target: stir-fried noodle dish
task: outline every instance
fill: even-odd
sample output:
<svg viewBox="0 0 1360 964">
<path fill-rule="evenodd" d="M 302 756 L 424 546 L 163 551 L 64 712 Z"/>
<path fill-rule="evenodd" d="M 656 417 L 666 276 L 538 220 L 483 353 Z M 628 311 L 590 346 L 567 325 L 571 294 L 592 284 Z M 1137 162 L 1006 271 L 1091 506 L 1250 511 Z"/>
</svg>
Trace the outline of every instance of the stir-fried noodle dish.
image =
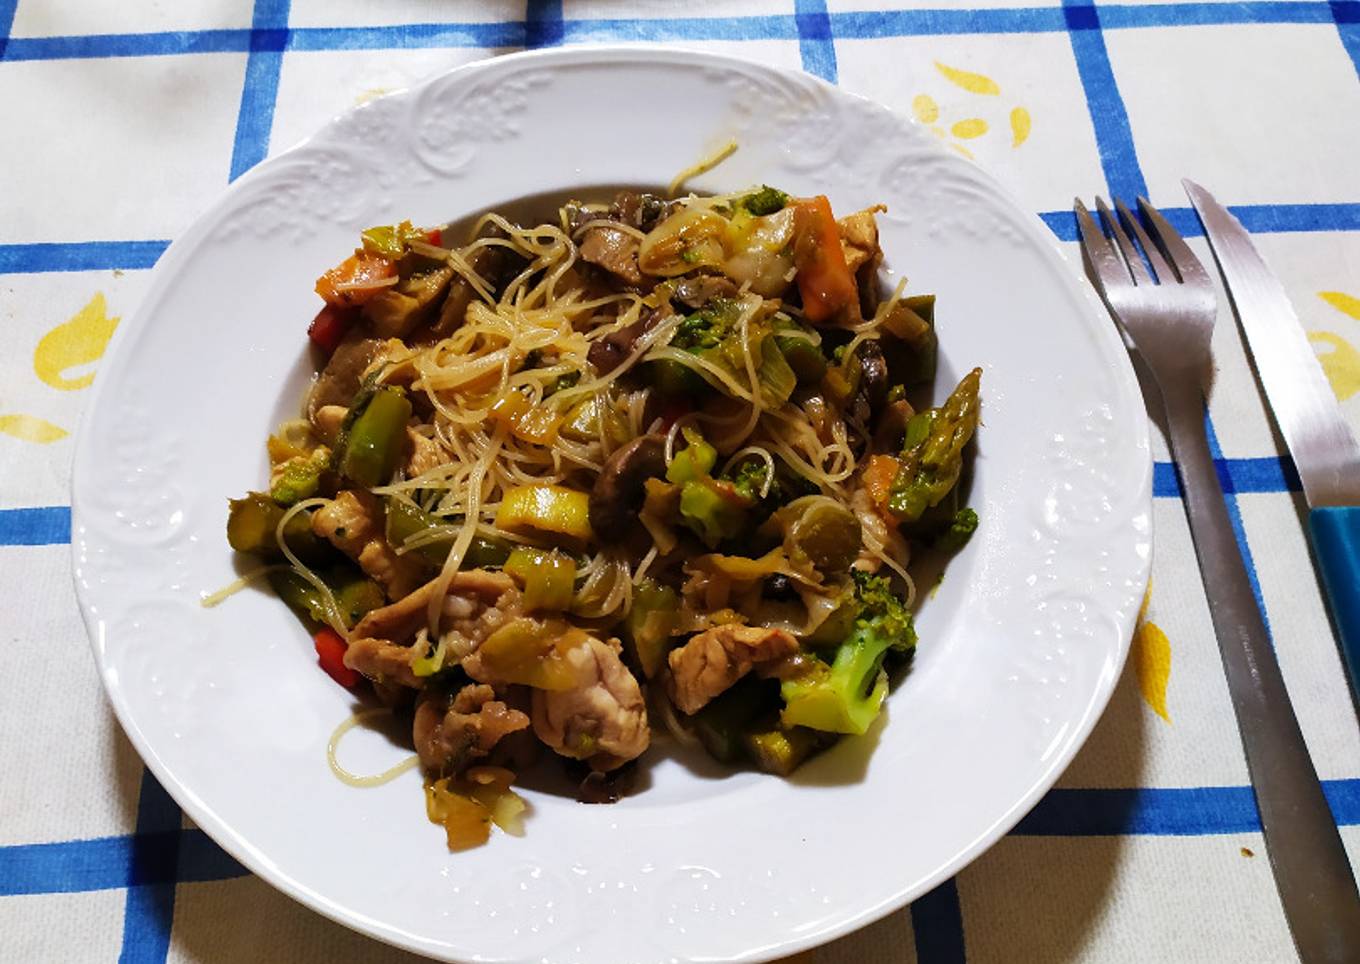
<svg viewBox="0 0 1360 964">
<path fill-rule="evenodd" d="M 467 232 L 402 224 L 363 231 L 359 247 L 315 284 L 325 304 L 307 331 L 319 366 L 302 414 L 268 438 L 269 486 L 231 502 L 227 530 L 232 549 L 257 556 L 274 590 L 310 627 L 321 667 L 342 685 L 409 721 L 430 818 L 445 825 L 452 849 L 483 842 L 494 824 L 513 831 L 522 803 L 509 786 L 546 749 L 563 760 L 585 801 L 603 802 L 620 796 L 655 735 L 706 751 L 720 761 L 784 776 L 844 736 L 864 735 L 881 711 L 892 672 L 914 652 L 912 549 L 957 550 L 978 523 L 957 492 L 966 449 L 978 424 L 980 369 L 927 403 L 936 370 L 935 298 L 883 283 L 875 207 L 836 220 L 826 196 L 797 198 L 763 187 L 728 195 L 667 198 L 631 190 L 597 203 L 568 202 L 535 224 L 486 213 Z"/>
</svg>

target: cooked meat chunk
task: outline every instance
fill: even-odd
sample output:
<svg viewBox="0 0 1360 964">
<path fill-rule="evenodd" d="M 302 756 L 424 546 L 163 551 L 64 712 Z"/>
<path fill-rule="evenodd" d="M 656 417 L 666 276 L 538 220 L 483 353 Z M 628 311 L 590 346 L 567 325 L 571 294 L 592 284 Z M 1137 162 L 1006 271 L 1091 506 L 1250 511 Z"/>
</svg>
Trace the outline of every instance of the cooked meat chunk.
<svg viewBox="0 0 1360 964">
<path fill-rule="evenodd" d="M 673 702 L 684 713 L 693 714 L 759 664 L 779 660 L 797 653 L 797 640 L 785 630 L 730 624 L 713 628 L 700 633 L 669 654 L 670 675 L 668 685 Z"/>
<path fill-rule="evenodd" d="M 503 246 L 491 245 L 475 249 L 467 258 L 469 264 L 491 293 L 498 294 L 528 264 L 521 255 Z M 460 274 L 454 273 L 437 321 L 431 326 L 435 335 L 442 336 L 450 334 L 464 323 L 468 306 L 479 297 L 474 286 Z M 483 236 L 502 238 L 509 236 L 498 225 L 489 225 Z"/>
<path fill-rule="evenodd" d="M 392 642 L 386 639 L 361 636 L 356 635 L 349 643 L 344 656 L 344 662 L 346 666 L 361 673 L 376 683 L 387 685 L 396 684 L 417 689 L 422 687 L 425 681 L 412 673 L 411 662 L 424 654 L 416 651 L 413 647 Z"/>
<path fill-rule="evenodd" d="M 319 438 L 330 444 L 334 444 L 339 434 L 342 425 L 348 410 L 346 406 L 328 404 L 318 408 L 310 417 L 311 422 Z"/>
<path fill-rule="evenodd" d="M 345 657 L 346 665 L 377 681 L 421 688 L 426 680 L 411 671 L 411 662 L 427 654 L 425 649 L 411 645 L 418 630 L 427 624 L 427 607 L 437 580 L 433 580 L 388 606 L 368 612 L 355 627 Z M 455 574 L 443 603 L 440 630 L 447 639 L 447 649 L 454 652 L 471 652 L 502 623 L 519 615 L 522 607 L 519 592 L 509 577 L 500 573 L 476 569 Z"/>
<path fill-rule="evenodd" d="M 494 629 L 482 623 L 494 609 L 498 614 L 490 619 L 496 625 L 519 614 L 519 593 L 510 577 L 498 572 L 475 569 L 455 573 L 443 604 L 441 631 L 457 631 L 468 637 L 481 640 Z M 431 580 L 413 592 L 388 606 L 368 612 L 354 628 L 353 636 L 408 641 L 426 622 L 427 608 L 437 580 Z"/>
<path fill-rule="evenodd" d="M 449 459 L 441 446 L 434 439 L 408 428 L 409 453 L 404 464 L 404 471 L 407 478 L 414 478 L 446 463 Z"/>
<path fill-rule="evenodd" d="M 443 265 L 415 273 L 369 300 L 364 306 L 363 313 L 375 333 L 384 337 L 404 337 L 433 314 L 454 275 L 452 267 Z"/>
<path fill-rule="evenodd" d="M 417 705 L 413 722 L 413 743 L 423 766 L 430 771 L 456 772 L 472 760 L 486 756 L 504 736 L 528 728 L 531 722 L 526 714 L 498 699 L 495 691 L 489 684 L 466 685 L 452 698 L 426 690 Z"/>
<path fill-rule="evenodd" d="M 332 502 L 316 511 L 312 518 L 312 529 L 316 535 L 326 538 L 357 562 L 364 571 L 384 588 L 391 599 L 401 599 L 412 592 L 425 574 L 424 566 L 415 558 L 400 556 L 384 539 L 384 511 L 377 497 L 363 490 L 345 490 L 340 492 Z"/>
<path fill-rule="evenodd" d="M 610 770 L 641 755 L 649 744 L 650 734 L 642 692 L 636 680 L 621 660 L 617 641 L 607 644 L 594 637 L 586 637 L 584 642 L 568 650 L 567 657 L 576 675 L 576 687 L 564 692 L 534 690 L 532 694 L 532 716 L 534 731 L 543 742 L 560 754 L 585 761 L 595 770 Z"/>
<path fill-rule="evenodd" d="M 846 263 L 852 273 L 871 260 L 881 256 L 875 214 L 885 209 L 880 205 L 846 216 L 837 222 Z"/>
<path fill-rule="evenodd" d="M 859 297 L 859 310 L 863 317 L 872 317 L 880 302 L 879 271 L 883 257 L 879 242 L 875 214 L 886 209 L 879 205 L 840 219 L 838 224 L 847 265 L 855 275 Z"/>
<path fill-rule="evenodd" d="M 580 257 L 585 261 L 598 265 L 631 285 L 642 285 L 644 280 L 638 266 L 637 257 L 640 242 L 635 236 L 619 229 L 601 226 L 588 229 L 579 247 Z"/>
<path fill-rule="evenodd" d="M 362 375 L 382 353 L 385 343 L 382 339 L 367 337 L 352 331 L 338 345 L 307 395 L 306 411 L 309 418 L 315 420 L 317 411 L 325 406 L 349 407 L 359 387 Z"/>
</svg>

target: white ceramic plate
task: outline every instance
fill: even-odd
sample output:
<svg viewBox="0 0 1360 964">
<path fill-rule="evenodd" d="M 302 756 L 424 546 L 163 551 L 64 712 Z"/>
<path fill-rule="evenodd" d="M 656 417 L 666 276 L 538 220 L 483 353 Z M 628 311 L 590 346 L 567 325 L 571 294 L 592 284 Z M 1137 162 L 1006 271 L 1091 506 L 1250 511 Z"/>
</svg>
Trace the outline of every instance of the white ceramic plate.
<svg viewBox="0 0 1360 964">
<path fill-rule="evenodd" d="M 116 714 L 149 767 L 195 821 L 246 866 L 317 911 L 385 941 L 444 959 L 573 961 L 765 960 L 825 941 L 896 909 L 963 867 L 1012 826 L 1049 788 L 1090 732 L 1120 672 L 1150 563 L 1150 462 L 1143 407 L 1124 349 L 1104 313 L 1036 218 L 1024 212 L 988 177 L 906 120 L 811 78 L 730 59 L 633 47 L 517 55 L 467 66 L 345 114 L 308 142 L 247 174 L 164 255 L 140 312 L 120 327 L 81 433 L 73 479 L 75 580 L 97 661 Z M 267 474 L 263 438 L 295 409 L 309 372 L 304 327 L 318 306 L 311 284 L 370 224 L 460 218 L 527 195 L 596 185 L 659 184 L 733 136 L 741 150 L 693 186 L 716 191 L 765 182 L 797 194 L 828 193 L 839 213 L 884 201 L 882 240 L 892 272 L 909 274 L 912 290 L 937 292 L 944 392 L 963 369 L 984 367 L 984 421 L 971 497 L 983 523 L 919 618 L 919 655 L 878 726 L 782 780 L 750 772 L 720 777 L 651 752 L 645 790 L 609 808 L 535 792 L 525 838 L 496 834 L 488 847 L 451 856 L 426 816 L 417 772 L 373 791 L 342 786 L 327 769 L 325 742 L 353 701 L 318 669 L 308 638 L 281 602 L 251 590 L 210 611 L 198 599 L 237 575 L 223 536 L 227 497 L 258 487 Z M 371 732 L 341 748 L 349 768 L 373 773 L 406 751 Z"/>
</svg>

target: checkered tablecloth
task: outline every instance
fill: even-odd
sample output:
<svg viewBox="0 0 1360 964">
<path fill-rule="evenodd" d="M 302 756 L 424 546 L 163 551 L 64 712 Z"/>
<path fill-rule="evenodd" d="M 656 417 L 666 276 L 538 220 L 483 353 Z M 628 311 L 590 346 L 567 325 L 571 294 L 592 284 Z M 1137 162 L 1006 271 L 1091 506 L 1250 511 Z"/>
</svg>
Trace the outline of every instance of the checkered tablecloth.
<svg viewBox="0 0 1360 964">
<path fill-rule="evenodd" d="M 348 107 L 452 66 L 522 48 L 604 41 L 664 41 L 804 69 L 912 115 L 1006 182 L 1075 256 L 1072 195 L 1150 196 L 1209 259 L 1178 178 L 1191 175 L 1236 209 L 1283 280 L 1353 424 L 1360 424 L 1360 1 L 1134 2 L 983 0 L 717 0 L 686 5 L 640 0 L 0 0 L 0 959 L 8 961 L 384 961 L 405 955 L 325 921 L 251 876 L 188 822 L 130 748 L 102 696 L 70 584 L 68 486 L 72 440 L 108 337 L 144 294 L 149 270 L 166 246 L 232 179 Z M 969 868 L 899 914 L 798 959 L 802 962 L 1288 961 L 1294 957 L 1272 880 L 1171 463 L 1156 432 L 1156 552 L 1152 589 L 1123 678 L 1098 729 L 1061 782 L 1011 834 Z M 1299 482 L 1269 422 L 1230 314 L 1220 315 L 1210 421 L 1231 515 L 1315 761 L 1354 860 L 1360 840 L 1360 733 L 1301 530 Z"/>
</svg>

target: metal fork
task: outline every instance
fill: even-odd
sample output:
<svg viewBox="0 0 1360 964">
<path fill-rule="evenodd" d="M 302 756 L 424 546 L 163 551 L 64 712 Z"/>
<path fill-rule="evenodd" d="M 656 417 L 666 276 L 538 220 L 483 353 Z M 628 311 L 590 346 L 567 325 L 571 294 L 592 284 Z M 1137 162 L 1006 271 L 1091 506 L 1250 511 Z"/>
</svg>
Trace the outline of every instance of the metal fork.
<svg viewBox="0 0 1360 964">
<path fill-rule="evenodd" d="M 1208 274 L 1184 241 L 1155 208 L 1139 197 L 1138 205 L 1156 241 L 1124 205 L 1116 200 L 1118 218 L 1100 198 L 1096 204 L 1113 240 L 1113 245 L 1077 198 L 1075 210 L 1090 271 L 1109 309 L 1133 341 L 1163 396 L 1170 445 L 1181 483 L 1187 515 L 1250 774 L 1273 873 L 1296 948 L 1303 962 L 1360 962 L 1360 902 L 1350 864 L 1300 730 L 1236 541 L 1208 444 L 1202 380 L 1210 360 L 1210 341 L 1218 304 Z M 1147 268 L 1129 233 L 1136 238 L 1152 270 Z"/>
</svg>

